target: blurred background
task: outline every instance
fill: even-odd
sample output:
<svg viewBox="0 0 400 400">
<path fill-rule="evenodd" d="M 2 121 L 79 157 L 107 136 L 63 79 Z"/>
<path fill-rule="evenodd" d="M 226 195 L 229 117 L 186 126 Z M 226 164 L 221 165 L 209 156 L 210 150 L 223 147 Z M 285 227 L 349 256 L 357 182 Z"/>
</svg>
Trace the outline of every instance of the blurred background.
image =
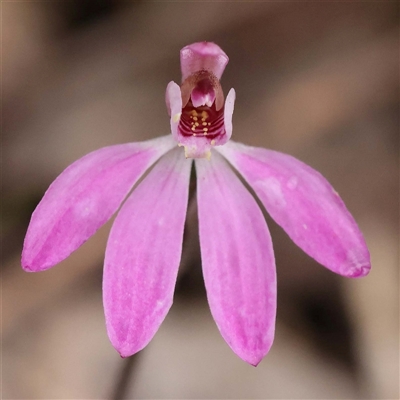
<svg viewBox="0 0 400 400">
<path fill-rule="evenodd" d="M 58 399 L 177 398 L 338 399 L 399 399 L 399 312 L 398 281 L 399 209 L 399 2 L 212 2 L 82 1 L 50 2 L 2 2 L 2 90 L 3 144 L 2 365 L 2 399 Z M 151 344 L 132 359 L 121 359 L 106 337 L 101 297 L 102 263 L 110 222 L 65 262 L 46 272 L 28 275 L 20 269 L 20 253 L 30 215 L 52 180 L 70 163 L 91 151 L 107 145 L 148 139 L 169 133 L 169 122 L 164 101 L 165 87 L 170 80 L 180 81 L 179 50 L 189 43 L 206 40 L 218 43 L 231 58 L 221 83 L 226 92 L 233 86 L 237 92 L 233 137 L 236 141 L 289 153 L 320 171 L 336 188 L 361 227 L 371 252 L 373 268 L 368 278 L 350 281 L 326 270 L 296 248 L 283 231 L 267 217 L 276 253 L 278 276 L 278 309 L 276 338 L 272 350 L 256 369 L 246 364 L 231 351 L 220 336 L 208 309 L 201 273 L 195 197 L 189 206 L 182 263 L 173 307 Z"/>
</svg>

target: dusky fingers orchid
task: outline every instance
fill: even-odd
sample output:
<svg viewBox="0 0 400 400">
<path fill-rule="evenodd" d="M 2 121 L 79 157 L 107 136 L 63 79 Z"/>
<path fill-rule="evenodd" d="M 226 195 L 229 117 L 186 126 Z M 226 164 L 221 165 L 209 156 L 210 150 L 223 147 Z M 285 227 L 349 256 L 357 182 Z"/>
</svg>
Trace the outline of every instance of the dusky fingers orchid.
<svg viewBox="0 0 400 400">
<path fill-rule="evenodd" d="M 231 88 L 225 100 L 220 80 L 228 61 L 227 55 L 214 43 L 202 42 L 184 47 L 181 51 L 182 84 L 169 83 L 165 92 L 172 134 L 145 142 L 111 146 L 93 152 L 72 164 L 52 183 L 34 212 L 26 235 L 22 257 L 22 267 L 29 272 L 43 271 L 65 259 L 99 229 L 118 209 L 126 197 L 112 227 L 106 249 L 103 282 L 103 299 L 108 335 L 113 345 L 123 357 L 130 356 L 145 347 L 155 334 L 171 306 L 181 255 L 191 166 L 194 158 L 197 174 L 197 192 L 199 229 L 203 274 L 211 313 L 224 339 L 237 355 L 252 365 L 257 365 L 270 349 L 274 336 L 276 309 L 276 278 L 274 254 L 269 230 L 256 201 L 230 167 L 229 161 L 257 195 L 271 216 L 301 249 L 331 271 L 347 277 L 363 277 L 370 271 L 370 256 L 362 234 L 339 196 L 321 174 L 291 156 L 265 149 L 251 147 L 231 141 L 235 91 Z M 153 164 L 157 164 L 129 196 L 130 190 Z"/>
</svg>

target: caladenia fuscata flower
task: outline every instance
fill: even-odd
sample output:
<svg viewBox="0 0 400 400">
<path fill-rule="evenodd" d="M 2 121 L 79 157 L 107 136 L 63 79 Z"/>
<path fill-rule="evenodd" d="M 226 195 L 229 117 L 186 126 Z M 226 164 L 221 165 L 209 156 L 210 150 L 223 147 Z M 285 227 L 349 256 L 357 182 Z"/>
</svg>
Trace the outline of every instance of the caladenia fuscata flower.
<svg viewBox="0 0 400 400">
<path fill-rule="evenodd" d="M 348 277 L 363 277 L 371 270 L 369 253 L 359 228 L 337 193 L 321 174 L 291 156 L 267 149 L 251 147 L 230 141 L 235 94 L 233 88 L 225 98 L 219 81 L 229 58 L 216 44 L 201 41 L 181 49 L 182 84 L 168 83 L 166 101 L 171 120 L 171 135 L 139 143 L 131 143 L 106 147 L 88 154 L 68 167 L 50 186 L 32 216 L 24 244 L 22 263 L 24 270 L 33 272 L 46 270 L 66 258 L 100 228 L 120 208 L 110 233 L 105 255 L 103 283 L 103 298 L 108 336 L 122 357 L 130 356 L 145 347 L 155 334 L 171 306 L 181 255 L 191 167 L 194 159 L 197 176 L 197 193 L 199 228 L 203 274 L 211 313 L 224 339 L 237 355 L 252 365 L 257 365 L 270 349 L 274 338 L 277 287 L 273 247 L 267 224 L 256 201 L 231 168 L 230 163 L 254 191 L 270 215 L 286 232 L 293 241 L 310 256 L 333 272 Z M 129 196 L 131 189 L 152 165 L 156 164 Z"/>
</svg>

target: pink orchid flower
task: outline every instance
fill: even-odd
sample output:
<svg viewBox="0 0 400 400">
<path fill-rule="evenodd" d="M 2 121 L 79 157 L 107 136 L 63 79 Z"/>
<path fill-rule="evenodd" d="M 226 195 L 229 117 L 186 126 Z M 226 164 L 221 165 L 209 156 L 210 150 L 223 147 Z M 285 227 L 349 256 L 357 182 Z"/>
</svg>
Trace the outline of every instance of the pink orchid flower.
<svg viewBox="0 0 400 400">
<path fill-rule="evenodd" d="M 271 216 L 300 248 L 331 271 L 347 277 L 363 277 L 371 270 L 369 253 L 361 232 L 339 196 L 321 174 L 291 156 L 266 149 L 251 147 L 230 141 L 235 95 L 233 88 L 225 98 L 219 81 L 229 59 L 216 44 L 201 41 L 181 49 L 182 84 L 168 83 L 166 101 L 171 119 L 171 135 L 140 143 L 131 143 L 106 147 L 88 154 L 68 167 L 51 185 L 33 214 L 24 243 L 22 266 L 27 271 L 43 271 L 65 259 L 91 236 L 121 207 L 110 232 L 105 257 L 103 285 L 103 298 L 108 335 L 113 345 L 124 358 L 144 348 L 155 334 L 171 306 L 181 255 L 190 174 L 193 158 L 196 166 L 199 228 L 203 274 L 211 313 L 224 339 L 237 355 L 252 365 L 257 365 L 270 349 L 274 338 L 277 287 L 273 246 L 266 222 L 256 201 L 231 168 L 229 162 L 255 192 Z M 154 163 L 148 175 L 128 197 L 130 190 Z"/>
</svg>

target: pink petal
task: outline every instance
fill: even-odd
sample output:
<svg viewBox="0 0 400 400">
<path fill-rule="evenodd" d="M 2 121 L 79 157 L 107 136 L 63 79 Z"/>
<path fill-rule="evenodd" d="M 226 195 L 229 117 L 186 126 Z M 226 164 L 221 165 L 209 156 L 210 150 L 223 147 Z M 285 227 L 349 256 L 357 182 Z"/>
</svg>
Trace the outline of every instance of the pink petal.
<svg viewBox="0 0 400 400">
<path fill-rule="evenodd" d="M 182 248 L 183 234 L 188 197 L 189 178 L 192 161 L 185 159 L 183 154 L 178 148 L 164 156 L 128 199 L 119 213 L 111 230 L 106 252 L 103 282 L 103 298 L 108 335 L 113 345 L 123 357 L 130 356 L 145 347 L 155 334 L 172 304 L 173 295 Z"/>
<path fill-rule="evenodd" d="M 224 115 L 224 119 L 225 135 L 218 138 L 217 137 L 216 145 L 221 145 L 226 143 L 231 137 L 233 128 L 232 125 L 232 119 L 234 108 L 235 100 L 236 96 L 235 91 L 233 88 L 231 88 L 226 98 L 225 102 Z"/>
<path fill-rule="evenodd" d="M 141 143 L 130 143 L 102 148 L 85 156 L 71 165 L 52 183 L 34 212 L 31 219 L 25 239 L 22 257 L 22 265 L 25 270 L 33 272 L 45 270 L 55 265 L 67 257 L 91 236 L 111 217 L 140 176 L 164 153 L 174 146 L 174 141 L 168 136 Z"/>
<path fill-rule="evenodd" d="M 287 233 L 294 242 L 309 255 L 320 263 L 336 273 L 349 277 L 361 277 L 367 275 L 370 269 L 370 256 L 364 239 L 356 223 L 337 193 L 322 175 L 307 165 L 292 157 L 281 153 L 260 148 L 249 147 L 232 141 L 218 149 L 243 176 L 255 191 L 271 216 Z"/>
<path fill-rule="evenodd" d="M 269 350 L 273 342 L 276 310 L 276 272 L 272 244 L 269 232 L 261 211 L 251 195 L 218 153 L 213 152 L 211 160 L 196 160 L 200 240 L 204 279 L 211 312 L 224 339 L 237 355 L 252 365 L 257 365 Z"/>
<path fill-rule="evenodd" d="M 167 85 L 166 94 L 166 103 L 168 112 L 170 116 L 170 123 L 172 136 L 178 143 L 180 139 L 179 131 L 178 133 L 178 128 L 182 112 L 182 105 L 181 90 L 179 85 L 172 81 Z"/>
<path fill-rule="evenodd" d="M 199 42 L 187 46 L 180 50 L 180 54 L 182 77 L 182 82 L 191 75 L 202 70 L 206 70 L 212 72 L 220 80 L 229 59 L 225 53 L 219 46 L 211 42 Z"/>
</svg>

